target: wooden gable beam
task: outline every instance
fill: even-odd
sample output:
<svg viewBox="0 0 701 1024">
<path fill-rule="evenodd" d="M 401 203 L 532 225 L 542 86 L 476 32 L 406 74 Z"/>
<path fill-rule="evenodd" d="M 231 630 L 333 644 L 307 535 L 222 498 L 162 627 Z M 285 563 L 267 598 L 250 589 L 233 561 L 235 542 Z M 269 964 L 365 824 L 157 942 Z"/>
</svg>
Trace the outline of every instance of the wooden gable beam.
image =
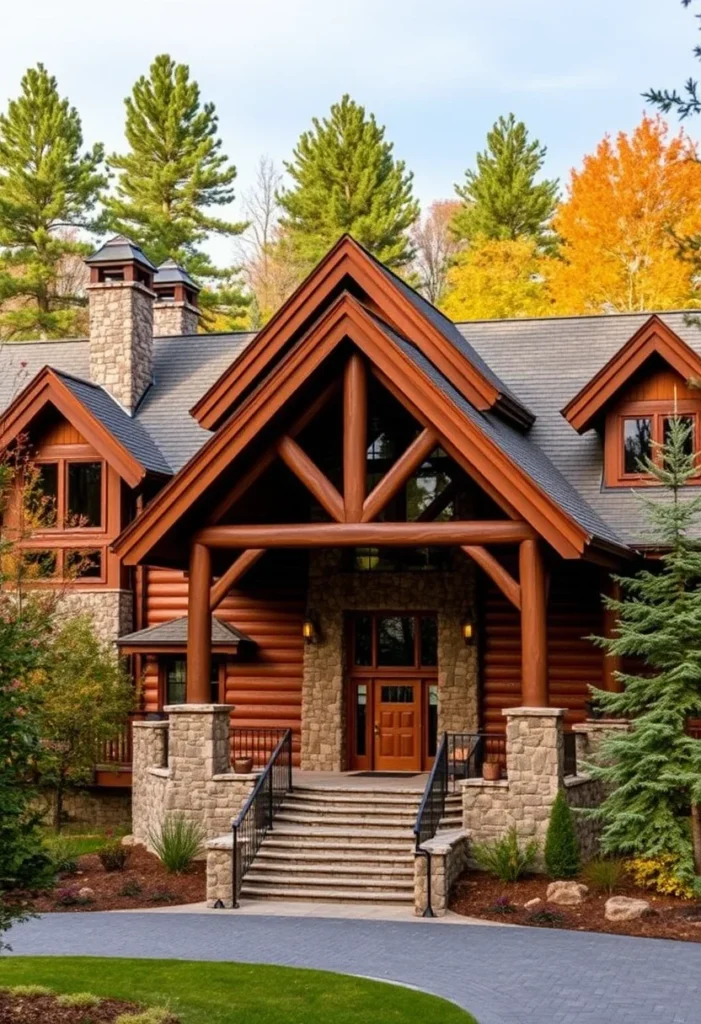
<svg viewBox="0 0 701 1024">
<path fill-rule="evenodd" d="M 320 470 L 304 451 L 298 443 L 289 436 L 284 436 L 277 446 L 277 451 L 283 461 L 294 474 L 306 487 L 332 518 L 338 522 L 344 522 L 345 518 L 343 499 L 331 482 Z"/>
<path fill-rule="evenodd" d="M 521 590 L 520 585 L 484 546 L 476 545 L 463 545 L 462 549 L 492 580 L 507 598 L 517 609 L 521 610 Z"/>
<path fill-rule="evenodd" d="M 412 442 L 379 482 L 365 501 L 362 510 L 362 522 L 369 522 L 375 519 L 398 492 L 415 471 L 425 460 L 438 444 L 438 438 L 435 432 L 427 426 Z"/>
<path fill-rule="evenodd" d="M 219 606 L 228 593 L 243 576 L 263 555 L 266 549 L 262 548 L 254 548 L 245 551 L 239 556 L 219 579 L 210 587 L 210 599 L 209 606 L 211 613 Z"/>
<path fill-rule="evenodd" d="M 350 358 L 345 368 L 344 378 L 343 425 L 343 466 L 345 513 L 348 522 L 361 522 L 366 491 L 367 421 L 367 374 L 364 361 L 360 354 L 354 353 Z"/>
<path fill-rule="evenodd" d="M 216 549 L 267 548 L 304 548 L 382 546 L 408 547 L 480 545 L 489 544 L 509 544 L 536 539 L 537 535 L 524 521 L 492 520 L 474 520 L 431 523 L 401 522 L 375 523 L 338 523 L 226 525 L 206 527 L 195 534 L 194 543 Z"/>
</svg>

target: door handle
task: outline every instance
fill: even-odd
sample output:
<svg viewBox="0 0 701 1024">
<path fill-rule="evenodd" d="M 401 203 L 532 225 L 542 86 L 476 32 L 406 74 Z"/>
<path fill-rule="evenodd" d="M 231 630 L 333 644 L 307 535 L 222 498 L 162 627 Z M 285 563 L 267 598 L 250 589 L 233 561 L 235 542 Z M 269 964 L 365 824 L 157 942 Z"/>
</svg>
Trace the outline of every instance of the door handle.
<svg viewBox="0 0 701 1024">
<path fill-rule="evenodd" d="M 374 724 L 374 734 L 377 736 L 381 735 L 380 734 L 380 727 L 379 725 L 376 721 Z"/>
</svg>

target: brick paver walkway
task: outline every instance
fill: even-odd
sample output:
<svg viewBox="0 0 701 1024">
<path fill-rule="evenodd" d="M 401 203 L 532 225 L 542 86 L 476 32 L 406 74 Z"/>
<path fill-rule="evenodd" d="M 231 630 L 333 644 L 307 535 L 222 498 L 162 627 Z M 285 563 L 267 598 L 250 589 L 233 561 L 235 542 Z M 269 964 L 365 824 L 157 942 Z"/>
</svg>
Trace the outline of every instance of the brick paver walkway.
<svg viewBox="0 0 701 1024">
<path fill-rule="evenodd" d="M 311 967 L 405 982 L 446 997 L 469 1009 L 481 1024 L 701 1024 L 701 944 L 540 929 L 463 926 L 425 922 L 397 922 L 201 914 L 133 914 L 82 913 L 48 915 L 11 930 L 10 937 L 16 954 L 123 956 L 259 962 Z"/>
</svg>

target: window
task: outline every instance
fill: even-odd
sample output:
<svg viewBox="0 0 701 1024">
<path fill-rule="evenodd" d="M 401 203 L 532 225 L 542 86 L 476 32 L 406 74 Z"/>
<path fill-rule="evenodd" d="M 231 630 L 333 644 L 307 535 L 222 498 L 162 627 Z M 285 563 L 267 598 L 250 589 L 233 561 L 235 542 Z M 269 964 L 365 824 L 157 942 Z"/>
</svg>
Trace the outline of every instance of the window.
<svg viewBox="0 0 701 1024">
<path fill-rule="evenodd" d="M 656 482 L 644 469 L 645 459 L 659 460 L 659 450 L 669 437 L 670 423 L 674 415 L 670 408 L 674 400 L 657 400 L 630 402 L 610 413 L 606 421 L 604 482 L 606 486 L 643 485 Z M 698 400 L 686 399 L 678 404 L 676 414 L 689 428 L 687 447 L 688 455 L 700 450 Z"/>
<path fill-rule="evenodd" d="M 187 674 L 186 670 L 187 660 L 185 656 L 174 656 L 166 659 L 164 665 L 164 705 L 186 703 L 187 696 L 186 687 Z M 210 703 L 220 703 L 219 686 L 220 663 L 216 658 L 212 658 L 212 663 L 210 685 Z"/>
<path fill-rule="evenodd" d="M 428 614 L 375 612 L 352 615 L 352 630 L 350 634 L 350 659 L 353 669 L 358 670 L 380 668 L 401 668 L 428 669 L 430 674 L 436 669 L 438 658 L 438 637 L 437 618 L 435 614 Z"/>
<path fill-rule="evenodd" d="M 70 550 L 66 551 L 64 567 L 66 577 L 73 579 L 102 579 L 102 550 L 95 550 Z"/>
<path fill-rule="evenodd" d="M 56 526 L 58 513 L 58 479 L 59 465 L 55 461 L 37 464 L 36 495 L 32 495 L 32 511 L 36 516 L 39 525 L 43 528 L 48 528 Z"/>
<path fill-rule="evenodd" d="M 68 462 L 67 467 L 67 501 L 66 505 L 67 519 L 66 526 L 98 527 L 101 525 L 102 485 L 102 464 L 98 462 Z"/>
</svg>

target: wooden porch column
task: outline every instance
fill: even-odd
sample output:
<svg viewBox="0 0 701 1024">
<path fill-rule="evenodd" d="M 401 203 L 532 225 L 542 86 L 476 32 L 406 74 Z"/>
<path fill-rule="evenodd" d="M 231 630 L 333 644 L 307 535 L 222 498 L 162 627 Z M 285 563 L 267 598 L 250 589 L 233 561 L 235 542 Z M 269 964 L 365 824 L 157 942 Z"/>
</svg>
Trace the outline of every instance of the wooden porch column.
<svg viewBox="0 0 701 1024">
<path fill-rule="evenodd" d="M 366 493 L 367 410 L 367 378 L 365 365 L 361 356 L 356 352 L 350 358 L 346 366 L 344 380 L 343 457 L 345 518 L 349 522 L 360 522 Z"/>
<path fill-rule="evenodd" d="M 211 573 L 211 553 L 209 548 L 201 543 L 192 542 L 190 552 L 188 591 L 188 627 L 186 695 L 188 704 L 210 704 L 211 654 L 211 624 L 210 601 Z"/>
<path fill-rule="evenodd" d="M 547 644 L 546 621 L 546 589 L 543 562 L 538 540 L 528 539 L 520 542 L 519 555 L 521 605 L 522 689 L 522 706 L 527 707 L 548 707 Z"/>
</svg>

